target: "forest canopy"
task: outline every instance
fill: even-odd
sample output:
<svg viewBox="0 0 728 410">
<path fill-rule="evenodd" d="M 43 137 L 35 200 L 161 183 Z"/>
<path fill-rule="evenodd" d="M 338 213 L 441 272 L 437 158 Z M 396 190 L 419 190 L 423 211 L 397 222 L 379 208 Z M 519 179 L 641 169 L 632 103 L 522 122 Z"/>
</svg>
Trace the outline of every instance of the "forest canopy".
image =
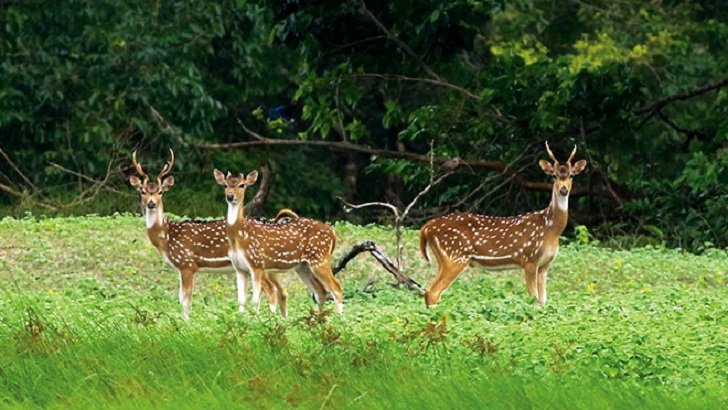
<svg viewBox="0 0 728 410">
<path fill-rule="evenodd" d="M 127 183 L 134 149 L 148 168 L 160 171 L 171 147 L 176 151 L 176 185 L 170 193 L 169 212 L 199 216 L 221 215 L 225 206 L 211 173 L 214 168 L 246 173 L 264 165 L 272 169 L 271 191 L 264 214 L 285 206 L 305 215 L 331 219 L 344 217 L 338 195 L 349 201 L 387 201 L 397 205 L 409 202 L 429 180 L 428 154 L 443 160 L 456 157 L 482 166 L 463 166 L 420 201 L 411 223 L 454 210 L 509 215 L 546 207 L 550 194 L 542 188 L 551 181 L 536 164 L 547 157 L 543 142 L 548 141 L 558 158 L 566 158 L 576 144 L 576 158 L 589 161 L 585 173 L 574 179 L 571 225 L 585 225 L 597 239 L 628 235 L 647 241 L 697 250 L 728 246 L 726 186 L 728 179 L 728 6 L 722 2 L 610 0 L 418 1 L 168 1 L 74 0 L 59 2 L 0 0 L 0 202 L 5 215 L 21 216 L 26 210 L 39 214 L 107 213 L 138 210 L 137 197 Z M 366 221 L 386 220 L 383 215 L 358 213 Z M 255 140 L 257 145 L 226 146 Z M 270 139 L 298 144 L 268 144 Z"/>
</svg>

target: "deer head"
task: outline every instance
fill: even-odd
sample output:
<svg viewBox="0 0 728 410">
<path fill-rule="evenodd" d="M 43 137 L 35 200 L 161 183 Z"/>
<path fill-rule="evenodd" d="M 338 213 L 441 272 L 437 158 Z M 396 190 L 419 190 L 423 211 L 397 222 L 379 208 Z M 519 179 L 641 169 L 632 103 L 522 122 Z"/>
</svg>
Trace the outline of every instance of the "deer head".
<svg viewBox="0 0 728 410">
<path fill-rule="evenodd" d="M 551 175 L 555 177 L 553 188 L 553 195 L 556 200 L 558 205 L 561 210 L 566 210 L 568 207 L 568 197 L 572 187 L 572 177 L 582 172 L 587 164 L 586 160 L 581 160 L 572 165 L 572 161 L 577 149 L 575 144 L 571 154 L 565 164 L 566 165 L 559 164 L 546 141 L 546 149 L 553 163 L 543 160 L 539 161 L 539 165 L 546 174 Z"/>
<path fill-rule="evenodd" d="M 141 194 L 141 204 L 143 208 L 152 210 L 161 206 L 163 193 L 169 190 L 174 183 L 174 177 L 170 175 L 174 162 L 174 153 L 170 148 L 171 159 L 164 167 L 155 181 L 150 181 L 149 177 L 144 171 L 141 164 L 136 161 L 136 151 L 133 152 L 133 164 L 137 172 L 142 179 L 134 175 L 130 176 L 129 180 L 131 185 Z"/>
<path fill-rule="evenodd" d="M 239 220 L 244 223 L 244 219 L 242 213 L 242 205 L 244 201 L 245 191 L 247 187 L 255 183 L 258 175 L 258 171 L 252 171 L 245 177 L 242 173 L 237 175 L 232 175 L 229 171 L 226 176 L 220 171 L 215 168 L 214 175 L 217 183 L 225 188 L 225 195 L 228 207 L 227 221 L 228 225 L 234 225 Z"/>
<path fill-rule="evenodd" d="M 228 203 L 232 205 L 238 205 L 244 202 L 244 198 L 246 187 L 252 185 L 257 181 L 258 173 L 257 171 L 252 171 L 245 177 L 242 173 L 237 175 L 232 175 L 229 171 L 226 176 L 220 170 L 214 169 L 214 175 L 217 183 L 225 188 L 225 196 Z"/>
</svg>

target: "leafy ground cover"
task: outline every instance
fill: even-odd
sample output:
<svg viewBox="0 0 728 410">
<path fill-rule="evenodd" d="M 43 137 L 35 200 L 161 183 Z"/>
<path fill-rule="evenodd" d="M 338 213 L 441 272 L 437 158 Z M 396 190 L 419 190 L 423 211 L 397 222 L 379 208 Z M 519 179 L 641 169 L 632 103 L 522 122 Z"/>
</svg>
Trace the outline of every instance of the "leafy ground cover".
<svg viewBox="0 0 728 410">
<path fill-rule="evenodd" d="M 427 408 L 480 407 L 497 408 L 724 408 L 728 403 L 728 320 L 727 253 L 712 249 L 698 256 L 671 249 L 648 248 L 620 251 L 577 243 L 565 243 L 550 273 L 550 303 L 542 308 L 531 303 L 521 272 L 488 273 L 468 269 L 444 296 L 438 308 L 427 310 L 417 295 L 388 286 L 389 276 L 368 256 L 360 256 L 340 275 L 346 294 L 344 317 L 310 312 L 313 305 L 301 283 L 290 274 L 282 274 L 290 294 L 289 318 L 282 319 L 261 308 L 261 314 L 237 314 L 233 275 L 200 273 L 197 280 L 191 321 L 181 321 L 177 299 L 178 278 L 148 242 L 141 218 L 129 215 L 51 219 L 2 219 L 0 228 L 0 407 L 19 408 L 178 407 Z M 340 240 L 337 255 L 359 240 L 374 239 L 393 254 L 393 232 L 385 226 L 335 225 Z M 434 272 L 417 254 L 417 231 L 405 231 L 407 273 L 425 284 Z"/>
</svg>

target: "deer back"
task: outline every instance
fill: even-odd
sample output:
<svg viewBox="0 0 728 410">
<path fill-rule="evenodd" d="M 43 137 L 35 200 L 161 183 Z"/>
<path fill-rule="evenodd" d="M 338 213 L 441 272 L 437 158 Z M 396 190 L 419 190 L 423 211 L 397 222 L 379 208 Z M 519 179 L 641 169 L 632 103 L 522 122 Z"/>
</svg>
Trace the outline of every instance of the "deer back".
<svg viewBox="0 0 728 410">
<path fill-rule="evenodd" d="M 485 265 L 512 264 L 521 264 L 528 261 L 540 259 L 553 244 L 552 236 L 549 231 L 553 224 L 549 214 L 549 209 L 511 217 L 499 217 L 475 215 L 466 213 L 457 213 L 430 220 L 421 229 L 421 244 L 424 255 L 427 259 L 425 246 L 428 242 L 439 253 L 438 257 L 444 257 L 455 263 L 461 263 L 473 260 Z M 555 239 L 558 247 L 558 232 Z"/>
<path fill-rule="evenodd" d="M 275 222 L 246 219 L 245 224 L 238 224 L 228 227 L 228 231 L 235 250 L 242 250 L 245 254 L 247 261 L 253 268 L 268 269 L 288 269 L 303 263 L 308 263 L 314 267 L 329 263 L 335 247 L 336 238 L 333 228 L 319 221 L 306 218 L 298 218 Z"/>
</svg>

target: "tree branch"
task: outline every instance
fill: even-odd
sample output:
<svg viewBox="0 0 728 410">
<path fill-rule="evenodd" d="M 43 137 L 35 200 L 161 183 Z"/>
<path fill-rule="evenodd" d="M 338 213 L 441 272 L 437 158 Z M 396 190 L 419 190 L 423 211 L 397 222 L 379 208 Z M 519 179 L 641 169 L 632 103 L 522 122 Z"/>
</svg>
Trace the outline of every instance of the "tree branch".
<svg viewBox="0 0 728 410">
<path fill-rule="evenodd" d="M 677 132 L 687 135 L 689 139 L 691 139 L 696 136 L 701 136 L 706 137 L 709 135 L 704 131 L 684 128 L 679 126 L 663 113 L 661 109 L 656 110 L 656 115 L 666 124 L 671 128 Z"/>
<path fill-rule="evenodd" d="M 700 87 L 683 91 L 658 100 L 646 106 L 634 109 L 633 112 L 636 114 L 651 114 L 655 111 L 660 109 L 672 102 L 680 100 L 686 100 L 713 90 L 719 89 L 728 86 L 728 78 L 726 78 L 717 82 Z"/>
<path fill-rule="evenodd" d="M 368 17 L 387 37 L 389 39 L 394 42 L 422 68 L 432 77 L 437 80 L 440 80 L 440 77 L 405 43 L 396 36 L 390 32 L 387 28 L 367 7 L 364 0 L 360 0 L 361 5 L 360 12 Z"/>
<path fill-rule="evenodd" d="M 24 198 L 28 198 L 31 196 L 15 189 L 7 185 L 0 183 L 0 190 L 17 197 Z M 52 211 L 56 211 L 59 209 L 54 206 L 39 200 L 31 200 L 36 204 L 46 208 Z"/>
<path fill-rule="evenodd" d="M 266 138 L 256 134 L 260 137 L 258 140 L 232 143 L 199 143 L 194 146 L 207 149 L 242 149 L 254 146 L 266 146 L 277 145 L 288 146 L 292 145 L 325 147 L 330 149 L 352 151 L 387 158 L 407 160 L 417 162 L 429 162 L 430 158 L 426 155 L 417 154 L 409 152 L 394 151 L 372 148 L 348 142 L 332 141 L 287 140 Z M 552 188 L 552 183 L 528 181 L 508 163 L 500 161 L 472 160 L 461 160 L 463 165 L 467 165 L 475 170 L 499 172 L 510 178 L 516 184 L 526 189 L 535 191 L 550 192 Z M 612 194 L 606 190 L 576 186 L 571 192 L 570 196 L 583 196 L 588 195 L 612 199 Z M 439 165 L 451 160 L 451 158 L 434 157 L 433 162 Z"/>
<path fill-rule="evenodd" d="M 107 173 L 107 178 L 101 181 L 96 180 L 88 176 L 78 172 L 66 168 L 54 162 L 50 161 L 48 163 L 52 166 L 63 172 L 65 172 L 78 177 L 89 182 L 96 184 L 100 184 L 104 188 L 112 192 L 119 194 L 125 195 L 126 193 L 120 191 L 112 187 L 105 186 L 106 181 L 107 183 L 109 173 Z"/>
<path fill-rule="evenodd" d="M 389 80 L 419 82 L 423 82 L 452 89 L 474 100 L 481 100 L 480 96 L 464 88 L 440 79 L 421 78 L 409 77 L 401 75 L 391 74 L 361 73 L 357 73 L 355 74 L 347 75 L 345 79 L 370 78 L 375 78 Z"/>
<path fill-rule="evenodd" d="M 28 185 L 34 192 L 38 191 L 37 187 L 33 184 L 30 180 L 10 158 L 5 151 L 0 148 L 0 155 L 2 155 L 8 163 L 21 177 Z"/>
<path fill-rule="evenodd" d="M 399 212 L 397 208 L 393 205 L 388 203 L 380 202 L 373 202 L 355 205 L 347 202 L 341 197 L 337 197 L 345 206 L 345 212 L 349 212 L 354 209 L 358 209 L 373 206 L 377 206 L 389 208 L 394 214 L 396 219 L 399 219 Z"/>
<path fill-rule="evenodd" d="M 258 191 L 251 201 L 247 203 L 244 207 L 246 213 L 252 215 L 258 214 L 263 206 L 270 193 L 271 187 L 271 183 L 274 174 L 271 169 L 266 163 L 261 166 L 261 183 Z"/>
</svg>

